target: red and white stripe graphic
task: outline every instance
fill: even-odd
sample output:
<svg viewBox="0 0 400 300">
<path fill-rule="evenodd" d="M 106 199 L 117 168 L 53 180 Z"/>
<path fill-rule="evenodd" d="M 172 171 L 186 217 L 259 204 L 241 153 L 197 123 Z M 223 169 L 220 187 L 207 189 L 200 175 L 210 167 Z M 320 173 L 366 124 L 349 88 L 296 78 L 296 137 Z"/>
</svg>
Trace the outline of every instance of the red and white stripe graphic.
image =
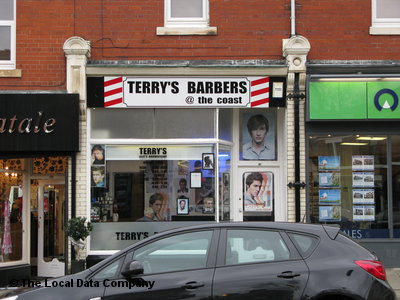
<svg viewBox="0 0 400 300">
<path fill-rule="evenodd" d="M 257 78 L 251 78 L 251 87 L 250 102 L 250 106 L 253 107 L 269 107 L 269 77 L 261 77 Z"/>
<path fill-rule="evenodd" d="M 117 104 L 123 104 L 123 78 L 121 77 L 104 77 L 104 107 L 108 107 L 115 106 L 120 107 L 122 106 Z"/>
</svg>

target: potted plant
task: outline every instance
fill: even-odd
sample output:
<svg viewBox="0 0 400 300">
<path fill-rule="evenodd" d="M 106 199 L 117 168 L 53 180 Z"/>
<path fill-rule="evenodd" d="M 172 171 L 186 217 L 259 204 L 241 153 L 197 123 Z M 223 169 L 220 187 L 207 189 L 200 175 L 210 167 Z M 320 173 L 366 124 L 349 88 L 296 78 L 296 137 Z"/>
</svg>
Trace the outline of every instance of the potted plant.
<svg viewBox="0 0 400 300">
<path fill-rule="evenodd" d="M 77 217 L 69 220 L 66 226 L 65 230 L 68 236 L 71 241 L 75 251 L 75 261 L 72 261 L 71 265 L 73 274 L 77 271 L 83 270 L 85 266 L 85 259 L 81 257 L 81 253 L 85 246 L 85 240 L 89 235 L 93 228 L 93 225 L 89 222 L 87 222 L 85 217 Z"/>
</svg>

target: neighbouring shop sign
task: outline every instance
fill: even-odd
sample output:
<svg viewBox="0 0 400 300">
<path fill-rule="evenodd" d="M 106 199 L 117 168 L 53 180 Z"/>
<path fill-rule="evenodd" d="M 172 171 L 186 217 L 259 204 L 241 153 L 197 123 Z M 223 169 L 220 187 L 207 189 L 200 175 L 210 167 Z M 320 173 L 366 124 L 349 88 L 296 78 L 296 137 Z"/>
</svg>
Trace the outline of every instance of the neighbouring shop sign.
<svg viewBox="0 0 400 300">
<path fill-rule="evenodd" d="M 387 81 L 365 82 L 341 81 L 313 81 L 309 83 L 309 120 L 354 120 L 379 119 L 381 120 L 400 119 L 400 108 L 399 104 L 400 90 L 400 82 L 394 81 L 393 82 Z"/>
<path fill-rule="evenodd" d="M 269 107 L 270 91 L 270 77 L 262 77 L 202 78 L 179 78 L 175 77 L 163 78 L 121 77 L 104 77 L 104 106 L 109 108 L 118 107 L 200 107 L 208 108 L 213 107 Z"/>
<path fill-rule="evenodd" d="M 21 152 L 58 151 L 62 152 L 67 151 L 79 151 L 79 100 L 78 95 L 68 94 L 0 94 L 0 152 L 10 152 L 14 153 Z"/>
</svg>

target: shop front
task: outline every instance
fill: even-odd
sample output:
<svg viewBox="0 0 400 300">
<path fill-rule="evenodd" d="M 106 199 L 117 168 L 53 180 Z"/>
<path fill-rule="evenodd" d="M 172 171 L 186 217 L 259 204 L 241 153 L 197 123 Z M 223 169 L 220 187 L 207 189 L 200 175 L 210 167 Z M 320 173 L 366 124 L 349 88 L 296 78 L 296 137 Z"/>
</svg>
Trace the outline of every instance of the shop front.
<svg viewBox="0 0 400 300">
<path fill-rule="evenodd" d="M 340 76 L 323 76 L 311 75 L 308 81 L 308 106 L 306 128 L 308 143 L 308 221 L 314 223 L 338 224 L 343 231 L 377 253 L 387 266 L 399 267 L 400 255 L 400 199 L 399 195 L 400 153 L 400 110 L 398 101 L 400 93 L 400 79 L 395 77 L 369 76 L 358 77 Z"/>
<path fill-rule="evenodd" d="M 79 148 L 78 130 L 79 126 L 79 108 L 77 95 L 65 94 L 0 94 L 0 279 L 0 285 L 8 285 L 10 280 L 23 279 L 34 277 L 52 277 L 65 275 L 67 246 L 64 230 L 64 222 L 68 216 L 68 204 L 71 200 L 70 188 L 73 183 L 69 184 L 72 172 L 71 162 Z"/>
<path fill-rule="evenodd" d="M 133 76 L 109 77 L 88 77 L 88 160 L 90 200 L 90 218 L 95 227 L 90 237 L 89 256 L 89 266 L 96 256 L 108 255 L 129 245 L 166 229 L 207 222 L 254 221 L 286 220 L 285 188 L 286 184 L 285 162 L 286 78 L 267 76 L 236 76 L 219 77 L 177 76 L 137 77 Z"/>
</svg>

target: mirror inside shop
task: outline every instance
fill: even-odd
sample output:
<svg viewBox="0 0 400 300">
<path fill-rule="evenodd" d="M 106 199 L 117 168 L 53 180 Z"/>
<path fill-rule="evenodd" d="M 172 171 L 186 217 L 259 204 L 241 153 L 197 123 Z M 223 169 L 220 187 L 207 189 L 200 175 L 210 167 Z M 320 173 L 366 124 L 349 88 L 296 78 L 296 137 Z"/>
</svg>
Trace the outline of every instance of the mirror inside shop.
<svg viewBox="0 0 400 300">
<path fill-rule="evenodd" d="M 100 155 L 96 158 L 96 153 L 92 150 L 91 182 L 91 222 L 138 222 L 161 221 L 214 221 L 217 207 L 216 202 L 215 174 L 219 174 L 219 220 L 230 220 L 229 194 L 230 186 L 229 178 L 230 164 L 229 154 L 220 153 L 219 162 L 219 173 L 214 169 L 215 159 L 213 152 L 204 152 L 200 154 L 199 159 L 129 160 L 120 160 L 106 159 Z M 105 145 L 94 145 L 91 150 L 96 147 L 105 152 Z"/>
</svg>

